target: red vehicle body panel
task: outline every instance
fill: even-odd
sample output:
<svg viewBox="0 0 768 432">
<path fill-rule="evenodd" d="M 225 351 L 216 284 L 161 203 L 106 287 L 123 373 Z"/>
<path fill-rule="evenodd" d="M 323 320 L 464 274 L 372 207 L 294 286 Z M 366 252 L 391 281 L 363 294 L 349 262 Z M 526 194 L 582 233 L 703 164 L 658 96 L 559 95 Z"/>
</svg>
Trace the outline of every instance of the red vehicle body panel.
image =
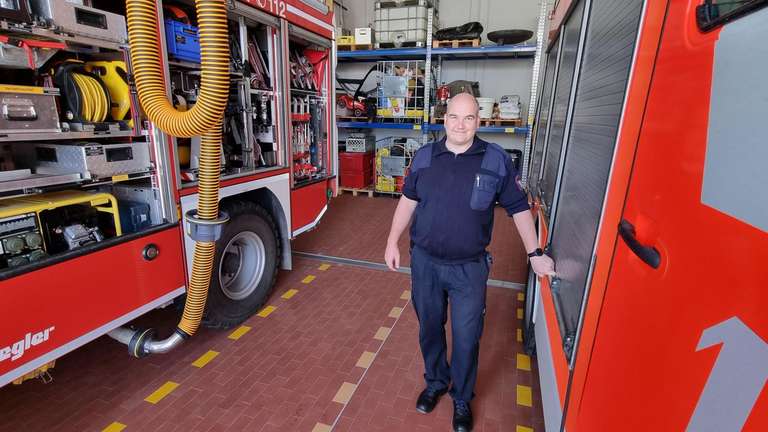
<svg viewBox="0 0 768 432">
<path fill-rule="evenodd" d="M 768 255 L 768 232 L 701 202 L 705 170 L 716 57 L 715 52 L 723 27 L 704 33 L 697 27 L 695 7 L 701 2 L 646 2 L 613 163 L 597 243 L 595 261 L 573 371 L 566 361 L 548 279 L 539 281 L 549 340 L 536 342 L 550 345 L 554 372 L 567 431 L 606 431 L 687 430 L 707 397 L 723 406 L 742 397 L 748 386 L 731 388 L 729 392 L 707 392 L 715 378 L 725 377 L 718 364 L 733 351 L 735 340 L 726 338 L 707 346 L 704 335 L 737 319 L 741 331 L 759 348 L 730 357 L 744 361 L 724 372 L 732 377 L 718 382 L 729 383 L 750 373 L 764 378 L 766 366 L 760 360 L 768 339 L 768 294 L 760 282 Z M 768 388 L 764 379 L 754 383 L 758 390 L 756 399 L 747 398 L 742 407 L 748 416 L 738 431 L 768 431 Z M 656 247 L 662 259 L 657 270 L 642 262 L 618 236 L 616 227 L 623 218 L 634 225 L 639 243 Z M 562 1 L 554 13 L 553 26 L 563 22 L 575 2 Z M 542 245 L 546 245 L 547 229 L 543 213 L 539 211 Z"/>
<path fill-rule="evenodd" d="M 50 327 L 55 327 L 47 341 L 36 346 L 32 346 L 16 360 L 8 359 L 0 362 L 0 377 L 43 355 L 66 345 L 96 329 L 106 325 L 185 286 L 185 273 L 179 227 L 175 226 L 155 233 L 11 278 L 2 282 L 4 312 L 0 316 L 0 348 L 12 345 L 30 332 L 34 333 Z M 142 251 L 149 244 L 155 244 L 160 252 L 156 259 L 149 261 L 144 259 Z M 56 358 L 75 348 L 56 353 Z M 100 333 L 92 336 L 89 340 L 98 337 Z"/>
</svg>

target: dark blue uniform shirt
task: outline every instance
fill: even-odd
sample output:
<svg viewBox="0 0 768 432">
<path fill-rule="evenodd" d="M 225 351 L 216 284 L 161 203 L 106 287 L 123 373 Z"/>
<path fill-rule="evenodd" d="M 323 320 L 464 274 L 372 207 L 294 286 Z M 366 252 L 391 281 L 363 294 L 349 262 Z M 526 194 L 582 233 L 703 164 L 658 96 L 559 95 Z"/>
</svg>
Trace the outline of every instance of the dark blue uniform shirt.
<svg viewBox="0 0 768 432">
<path fill-rule="evenodd" d="M 511 157 L 498 146 L 475 137 L 473 144 L 466 152 L 456 155 L 447 149 L 445 139 L 425 146 L 418 150 L 414 157 L 402 191 L 405 196 L 418 202 L 411 227 L 411 243 L 435 258 L 448 262 L 455 263 L 472 261 L 482 256 L 491 239 L 494 216 L 494 204 L 498 201 L 510 216 L 529 209 L 526 196 L 517 183 L 517 170 L 513 167 Z M 503 167 L 493 172 L 480 167 L 486 151 L 496 151 Z"/>
</svg>

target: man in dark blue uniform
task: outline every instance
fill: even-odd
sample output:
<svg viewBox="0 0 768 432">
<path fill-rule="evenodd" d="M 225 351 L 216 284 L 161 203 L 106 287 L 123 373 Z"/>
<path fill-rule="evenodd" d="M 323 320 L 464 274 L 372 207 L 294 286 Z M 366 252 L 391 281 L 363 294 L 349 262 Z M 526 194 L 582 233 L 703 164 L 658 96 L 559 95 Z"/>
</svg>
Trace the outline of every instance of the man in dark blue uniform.
<svg viewBox="0 0 768 432">
<path fill-rule="evenodd" d="M 480 123 L 477 101 L 470 94 L 460 94 L 450 100 L 445 119 L 446 139 L 422 147 L 415 154 L 394 216 L 385 254 L 386 263 L 392 271 L 399 267 L 400 256 L 397 243 L 412 217 L 411 246 L 412 301 L 420 324 L 419 341 L 424 361 L 426 387 L 418 397 L 416 409 L 425 414 L 433 410 L 440 397 L 449 390 L 454 403 L 453 431 L 465 432 L 472 430 L 472 416 L 470 406 L 477 375 L 479 344 L 484 322 L 486 289 L 491 256 L 485 250 L 490 243 L 495 203 L 499 203 L 514 220 L 530 259 L 533 270 L 539 275 L 554 275 L 554 262 L 538 248 L 538 241 L 526 196 L 517 183 L 517 174 L 510 157 L 499 145 L 486 142 L 474 135 Z M 449 366 L 445 331 L 448 304 L 450 304 L 453 347 Z"/>
</svg>

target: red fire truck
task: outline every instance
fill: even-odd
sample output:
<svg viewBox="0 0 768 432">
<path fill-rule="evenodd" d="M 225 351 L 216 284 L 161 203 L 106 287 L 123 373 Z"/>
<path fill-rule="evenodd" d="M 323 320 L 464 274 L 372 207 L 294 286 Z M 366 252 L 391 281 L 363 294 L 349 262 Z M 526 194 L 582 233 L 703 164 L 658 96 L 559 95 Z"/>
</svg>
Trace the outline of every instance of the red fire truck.
<svg viewBox="0 0 768 432">
<path fill-rule="evenodd" d="M 207 297 L 186 300 L 185 313 L 196 308 L 209 326 L 229 327 L 245 320 L 262 306 L 274 284 L 278 268 L 291 269 L 290 239 L 318 224 L 336 187 L 334 103 L 327 104 L 334 74 L 333 9 L 331 0 L 202 0 L 150 0 L 65 2 L 56 0 L 38 0 L 0 6 L 0 110 L 0 255 L 0 386 L 37 375 L 53 365 L 53 360 L 106 333 L 129 345 L 133 356 L 165 351 L 195 332 L 181 329 L 166 341 L 152 341 L 152 332 L 120 327 L 152 309 L 183 301 L 194 283 L 202 286 Z M 206 105 L 215 127 L 174 132 L 174 116 L 198 118 Z M 200 265 L 212 275 L 192 269 L 196 242 L 210 252 Z M 152 91 L 166 105 L 157 110 L 147 102 Z M 206 219 L 201 213 L 205 207 L 223 210 Z M 209 66 L 218 60 L 218 72 Z"/>
<path fill-rule="evenodd" d="M 763 286 L 768 249 L 767 136 L 768 86 L 764 78 L 768 69 L 768 2 L 700 0 L 674 1 L 606 0 L 558 1 L 551 25 L 528 173 L 528 186 L 536 208 L 542 242 L 556 262 L 557 277 L 528 280 L 526 310 L 526 344 L 537 354 L 546 427 L 547 431 L 768 431 L 768 292 Z"/>
</svg>

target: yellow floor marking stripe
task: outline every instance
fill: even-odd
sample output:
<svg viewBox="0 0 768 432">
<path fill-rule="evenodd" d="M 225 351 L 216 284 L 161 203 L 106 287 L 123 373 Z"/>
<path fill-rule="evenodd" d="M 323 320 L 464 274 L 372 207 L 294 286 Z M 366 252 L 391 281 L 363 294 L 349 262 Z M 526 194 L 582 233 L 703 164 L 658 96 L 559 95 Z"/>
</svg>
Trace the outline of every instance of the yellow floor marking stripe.
<svg viewBox="0 0 768 432">
<path fill-rule="evenodd" d="M 518 353 L 517 356 L 517 368 L 521 370 L 528 371 L 532 370 L 531 369 L 531 360 L 529 356 L 524 354 Z"/>
<path fill-rule="evenodd" d="M 517 329 L 516 332 L 517 333 L 516 338 L 518 342 L 523 342 L 522 331 L 521 329 Z"/>
<path fill-rule="evenodd" d="M 217 356 L 219 355 L 219 352 L 218 352 L 210 350 L 208 352 L 204 354 L 192 363 L 192 367 L 193 366 L 200 368 L 204 367 L 206 365 L 211 361 Z"/>
<path fill-rule="evenodd" d="M 144 400 L 150 403 L 156 404 L 173 391 L 179 386 L 179 384 L 171 381 L 168 381 L 159 388 Z"/>
<path fill-rule="evenodd" d="M 288 299 L 292 298 L 295 294 L 299 292 L 299 291 L 295 289 L 291 289 L 287 291 L 280 297 L 284 299 Z"/>
<path fill-rule="evenodd" d="M 517 404 L 528 407 L 532 407 L 532 390 L 530 386 L 517 385 L 516 391 L 517 395 Z"/>
<path fill-rule="evenodd" d="M 324 271 L 328 270 L 331 266 L 330 264 L 323 264 L 318 267 L 319 272 L 320 271 Z"/>
<path fill-rule="evenodd" d="M 375 339 L 383 341 L 387 338 L 391 330 L 391 328 L 384 327 L 380 327 L 374 336 L 374 340 Z"/>
<path fill-rule="evenodd" d="M 375 357 L 375 353 L 367 351 L 366 351 L 364 352 L 363 352 L 356 364 L 357 367 L 360 367 L 365 369 L 369 368 L 373 361 Z"/>
<path fill-rule="evenodd" d="M 393 307 L 390 312 L 388 316 L 392 318 L 399 318 L 399 317 L 401 314 L 403 309 L 398 307 Z"/>
<path fill-rule="evenodd" d="M 516 432 L 534 432 L 534 430 L 533 428 L 517 425 L 516 426 Z"/>
<path fill-rule="evenodd" d="M 313 275 L 308 275 L 302 281 L 302 283 L 307 284 L 308 284 L 313 281 L 316 277 Z"/>
<path fill-rule="evenodd" d="M 102 432 L 119 432 L 126 428 L 126 425 L 123 424 L 118 422 L 114 422 L 102 430 Z"/>
<path fill-rule="evenodd" d="M 401 296 L 400 295 L 400 299 L 405 300 L 406 300 L 410 299 L 411 295 L 411 291 L 409 290 L 404 290 Z"/>
<path fill-rule="evenodd" d="M 525 299 L 525 294 L 523 293 L 518 293 L 517 296 L 517 300 L 522 301 L 526 300 Z"/>
<path fill-rule="evenodd" d="M 258 313 L 256 315 L 264 318 L 271 314 L 271 313 L 277 309 L 275 306 L 267 306 L 264 308 Z"/>
<path fill-rule="evenodd" d="M 357 386 L 358 385 L 347 382 L 344 382 L 339 389 L 333 399 L 333 401 L 338 403 L 345 404 L 349 401 L 351 397 Z"/>
<path fill-rule="evenodd" d="M 233 340 L 237 340 L 240 338 L 249 331 L 251 330 L 251 327 L 244 325 L 243 325 L 231 333 L 228 337 L 228 338 Z"/>
<path fill-rule="evenodd" d="M 330 425 L 328 425 L 320 423 L 316 423 L 314 427 L 311 432 L 330 432 L 332 429 Z"/>
<path fill-rule="evenodd" d="M 523 313 L 524 313 L 522 308 L 518 308 L 517 311 L 517 319 L 523 319 Z"/>
</svg>

